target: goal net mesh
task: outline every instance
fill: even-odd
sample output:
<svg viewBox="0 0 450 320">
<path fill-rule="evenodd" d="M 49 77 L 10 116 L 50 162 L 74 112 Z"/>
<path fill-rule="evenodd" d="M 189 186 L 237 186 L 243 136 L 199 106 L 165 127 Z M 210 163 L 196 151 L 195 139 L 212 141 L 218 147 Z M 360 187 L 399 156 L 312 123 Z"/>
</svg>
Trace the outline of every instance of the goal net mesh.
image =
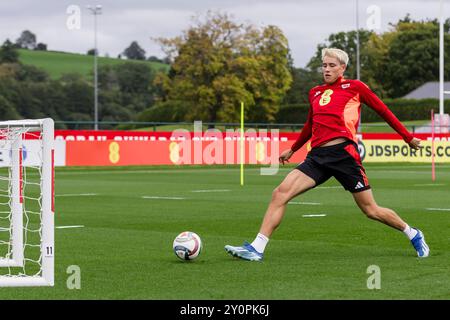
<svg viewBox="0 0 450 320">
<path fill-rule="evenodd" d="M 43 177 L 42 173 L 43 155 L 42 131 L 32 131 L 26 127 L 0 127 L 0 267 L 0 277 L 42 277 L 42 255 L 41 251 L 42 231 L 42 189 Z"/>
</svg>

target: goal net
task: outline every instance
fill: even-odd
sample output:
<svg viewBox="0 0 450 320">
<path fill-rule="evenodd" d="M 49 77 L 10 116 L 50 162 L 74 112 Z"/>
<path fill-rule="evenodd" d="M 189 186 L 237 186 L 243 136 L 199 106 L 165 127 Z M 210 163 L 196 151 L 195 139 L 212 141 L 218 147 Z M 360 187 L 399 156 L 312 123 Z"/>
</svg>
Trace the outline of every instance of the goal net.
<svg viewBox="0 0 450 320">
<path fill-rule="evenodd" d="M 54 286 L 54 123 L 51 118 L 46 119 L 7 121 L 0 121 L 0 286 Z"/>
</svg>

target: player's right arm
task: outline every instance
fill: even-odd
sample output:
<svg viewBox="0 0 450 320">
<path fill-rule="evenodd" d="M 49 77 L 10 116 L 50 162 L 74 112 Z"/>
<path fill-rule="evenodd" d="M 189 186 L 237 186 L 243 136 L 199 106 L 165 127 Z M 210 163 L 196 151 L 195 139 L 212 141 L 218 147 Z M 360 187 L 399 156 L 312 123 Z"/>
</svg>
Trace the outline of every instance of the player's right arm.
<svg viewBox="0 0 450 320">
<path fill-rule="evenodd" d="M 283 165 L 285 162 L 289 162 L 289 160 L 295 152 L 299 149 L 311 138 L 312 134 L 312 108 L 311 99 L 309 99 L 310 101 L 310 108 L 308 113 L 307 120 L 305 123 L 303 128 L 298 138 L 295 142 L 291 147 L 291 148 L 284 151 L 282 153 L 279 158 L 279 160 Z M 311 94 L 312 90 L 311 89 L 309 96 L 311 98 Z"/>
</svg>

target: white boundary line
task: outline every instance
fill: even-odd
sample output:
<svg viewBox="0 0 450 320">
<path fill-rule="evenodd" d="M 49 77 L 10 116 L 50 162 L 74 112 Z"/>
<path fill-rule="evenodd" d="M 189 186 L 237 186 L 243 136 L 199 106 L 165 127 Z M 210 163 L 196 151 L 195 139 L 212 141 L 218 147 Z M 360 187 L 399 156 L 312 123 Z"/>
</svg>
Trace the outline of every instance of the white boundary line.
<svg viewBox="0 0 450 320">
<path fill-rule="evenodd" d="M 321 203 L 309 202 L 288 202 L 288 204 L 301 205 L 321 205 Z"/>
<path fill-rule="evenodd" d="M 324 217 L 328 215 L 326 214 L 309 214 L 305 215 L 303 215 L 301 216 L 305 218 L 314 217 Z"/>
<path fill-rule="evenodd" d="M 423 165 L 409 165 L 405 167 L 410 168 L 421 168 L 428 169 L 429 167 L 429 165 L 425 164 Z M 379 166 L 377 165 L 370 168 L 371 170 L 382 169 L 388 169 L 393 168 L 393 167 L 383 166 Z M 450 165 L 441 164 L 439 167 L 444 168 L 450 168 Z M 395 165 L 394 167 L 395 168 Z"/>
<path fill-rule="evenodd" d="M 169 197 L 153 196 L 143 196 L 140 198 L 147 199 L 153 199 L 170 200 L 184 200 L 187 198 L 179 197 Z"/>
<path fill-rule="evenodd" d="M 58 175 L 90 175 L 94 174 L 98 175 L 105 174 L 121 174 L 125 173 L 138 174 L 151 174 L 155 173 L 160 174 L 165 174 L 188 173 L 197 172 L 203 170 L 210 173 L 213 172 L 224 172 L 226 173 L 233 170 L 235 171 L 239 171 L 239 168 L 216 168 L 218 169 L 210 168 L 206 168 L 208 169 L 203 168 L 181 169 L 169 170 L 165 169 L 145 170 L 119 170 L 121 169 L 113 170 L 102 170 L 96 171 L 93 169 L 85 169 L 90 171 L 88 172 L 79 170 L 69 171 L 64 171 L 58 172 Z M 249 171 L 253 171 L 259 174 L 260 168 L 248 168 Z M 287 169 L 284 171 L 288 171 L 292 169 Z"/>
<path fill-rule="evenodd" d="M 426 210 L 431 211 L 450 211 L 450 208 L 425 208 Z"/>
<path fill-rule="evenodd" d="M 189 169 L 174 170 L 172 171 L 165 169 L 167 168 L 162 169 L 132 170 L 122 169 L 108 170 L 104 170 L 98 171 L 90 169 L 80 170 L 62 171 L 58 172 L 58 175 L 74 175 L 111 174 L 134 173 L 138 174 L 147 173 L 159 173 L 166 174 L 170 173 L 191 172 L 197 172 L 200 170 L 204 170 L 208 172 L 227 172 L 231 170 L 239 170 L 238 166 L 233 168 L 210 168 L 206 169 L 202 168 L 196 169 L 195 168 Z M 377 170 L 380 169 L 392 169 L 396 167 L 378 166 L 373 167 L 369 167 L 369 170 L 375 171 L 386 172 L 394 172 L 393 170 Z M 407 166 L 407 168 L 422 168 L 427 169 L 430 167 L 427 165 L 418 165 L 416 166 Z M 257 171 L 259 175 L 260 168 L 247 168 L 246 171 Z M 425 171 L 408 171 L 413 173 L 420 172 L 420 173 L 429 174 L 429 170 Z M 279 168 L 279 171 L 290 171 L 294 168 Z M 439 165 L 439 168 L 450 168 L 450 165 Z M 396 170 L 395 172 L 407 172 L 403 170 Z M 91 170 L 88 172 L 84 171 L 86 170 Z"/>
<path fill-rule="evenodd" d="M 86 226 L 82 225 L 75 225 L 73 226 L 57 226 L 54 228 L 58 229 L 62 229 L 77 228 L 83 228 Z"/>
<path fill-rule="evenodd" d="M 81 194 L 63 194 L 55 195 L 55 197 L 69 197 L 86 196 L 96 196 L 99 194 L 93 193 L 83 193 Z"/>
<path fill-rule="evenodd" d="M 427 175 L 430 173 L 427 171 L 416 171 L 398 170 L 377 170 L 377 172 L 382 173 L 402 173 L 419 174 Z M 446 173 L 445 171 L 444 174 Z"/>
</svg>

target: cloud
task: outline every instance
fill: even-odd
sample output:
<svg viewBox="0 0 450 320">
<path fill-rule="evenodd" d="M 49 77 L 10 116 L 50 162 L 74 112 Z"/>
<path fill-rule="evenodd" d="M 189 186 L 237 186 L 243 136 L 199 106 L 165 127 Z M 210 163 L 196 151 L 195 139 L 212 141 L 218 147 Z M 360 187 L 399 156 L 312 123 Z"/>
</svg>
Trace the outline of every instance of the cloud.
<svg viewBox="0 0 450 320">
<path fill-rule="evenodd" d="M 0 40 L 10 39 L 15 41 L 23 30 L 29 29 L 37 35 L 37 40 L 48 44 L 49 50 L 56 50 L 83 53 L 94 46 L 93 16 L 86 10 L 86 5 L 100 3 L 103 7 L 103 13 L 98 18 L 98 45 L 100 54 L 118 55 L 133 41 L 137 41 L 146 51 L 147 55 L 164 56 L 158 45 L 150 37 L 175 37 L 188 27 L 192 16 L 199 13 L 204 13 L 210 9 L 230 13 L 240 22 L 247 22 L 261 26 L 272 24 L 280 27 L 288 38 L 295 65 L 301 67 L 305 66 L 314 53 L 318 44 L 323 42 L 331 33 L 356 29 L 356 0 L 335 1 L 329 0 L 316 1 L 296 0 L 197 0 L 193 1 L 177 0 L 137 0 L 119 1 L 115 0 L 77 1 L 45 0 L 40 2 L 29 0 L 0 2 Z M 360 27 L 365 29 L 368 16 L 366 10 L 369 5 L 377 5 L 381 11 L 381 31 L 389 30 L 389 22 L 395 22 L 410 12 L 412 19 L 433 19 L 439 16 L 439 0 L 390 1 L 386 0 L 359 0 L 359 9 Z M 81 12 L 81 30 L 69 30 L 66 26 L 67 15 L 66 10 L 69 5 L 79 5 Z M 450 11 L 448 2 L 445 9 L 447 16 Z"/>
</svg>

